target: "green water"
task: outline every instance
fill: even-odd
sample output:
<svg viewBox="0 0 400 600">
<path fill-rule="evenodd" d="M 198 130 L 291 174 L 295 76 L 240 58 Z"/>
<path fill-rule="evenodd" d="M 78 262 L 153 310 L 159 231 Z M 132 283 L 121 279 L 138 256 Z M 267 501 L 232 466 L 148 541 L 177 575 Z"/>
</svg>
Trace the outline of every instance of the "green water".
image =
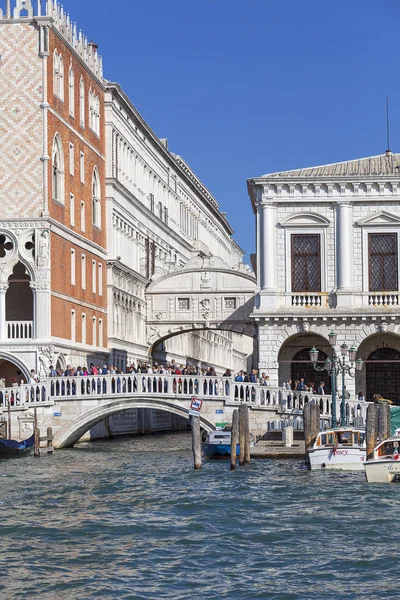
<svg viewBox="0 0 400 600">
<path fill-rule="evenodd" d="M 398 558 L 400 543 L 399 500 L 400 487 L 393 485 L 367 485 L 363 473 L 307 472 L 298 461 L 254 461 L 246 468 L 231 473 L 225 461 L 206 462 L 201 472 L 193 472 L 189 436 L 184 433 L 88 444 L 38 459 L 31 457 L 0 462 L 0 501 L 1 527 L 0 598 L 5 599 L 75 600 L 98 599 L 186 599 L 219 600 L 376 599 L 397 600 L 400 596 L 398 580 Z"/>
</svg>

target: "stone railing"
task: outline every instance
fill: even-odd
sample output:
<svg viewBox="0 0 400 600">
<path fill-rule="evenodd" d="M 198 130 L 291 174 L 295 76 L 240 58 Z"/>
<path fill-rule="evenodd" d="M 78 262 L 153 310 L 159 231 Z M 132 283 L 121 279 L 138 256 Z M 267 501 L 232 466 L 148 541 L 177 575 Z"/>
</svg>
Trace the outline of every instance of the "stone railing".
<svg viewBox="0 0 400 600">
<path fill-rule="evenodd" d="M 7 388 L 0 388 L 0 410 L 14 409 L 42 405 L 51 405 L 62 400 L 74 400 L 78 401 L 90 398 L 109 399 L 115 397 L 166 397 L 179 400 L 188 400 L 194 396 L 206 401 L 218 400 L 229 406 L 233 406 L 245 403 L 256 409 L 273 411 L 283 418 L 294 418 L 301 417 L 305 403 L 311 402 L 320 404 L 321 418 L 326 420 L 331 418 L 331 396 L 292 391 L 277 387 L 262 386 L 257 383 L 236 382 L 233 378 L 222 377 L 146 374 L 115 374 L 117 375 L 79 376 L 49 378 L 38 384 Z M 365 419 L 367 403 L 346 398 L 345 409 L 347 419 L 351 422 Z M 341 398 L 336 398 L 336 413 L 339 419 Z"/>
<path fill-rule="evenodd" d="M 28 339 L 33 339 L 33 321 L 6 321 L 7 329 L 7 338 L 11 340 Z"/>
<path fill-rule="evenodd" d="M 368 295 L 368 302 L 369 306 L 375 306 L 379 307 L 386 306 L 390 307 L 391 306 L 399 306 L 399 295 L 390 293 L 375 293 Z"/>
</svg>

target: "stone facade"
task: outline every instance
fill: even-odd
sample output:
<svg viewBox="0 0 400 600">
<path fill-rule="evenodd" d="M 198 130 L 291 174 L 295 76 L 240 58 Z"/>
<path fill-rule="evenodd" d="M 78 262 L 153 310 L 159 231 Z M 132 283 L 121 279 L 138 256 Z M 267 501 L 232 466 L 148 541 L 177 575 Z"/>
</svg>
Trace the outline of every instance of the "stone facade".
<svg viewBox="0 0 400 600">
<path fill-rule="evenodd" d="M 307 352 L 314 345 L 329 357 L 332 352 L 328 339 L 329 330 L 336 330 L 339 344 L 355 345 L 358 349 L 358 356 L 365 361 L 364 369 L 345 380 L 346 389 L 352 393 L 361 391 L 370 400 L 375 392 L 397 400 L 397 378 L 399 374 L 400 340 L 398 333 L 400 322 L 398 237 L 400 232 L 400 155 L 388 151 L 385 155 L 319 167 L 265 175 L 248 181 L 249 193 L 257 220 L 257 291 L 256 306 L 252 316 L 259 328 L 259 368 L 268 372 L 274 384 L 281 384 L 304 369 L 314 382 L 324 375 L 311 371 Z"/>
</svg>

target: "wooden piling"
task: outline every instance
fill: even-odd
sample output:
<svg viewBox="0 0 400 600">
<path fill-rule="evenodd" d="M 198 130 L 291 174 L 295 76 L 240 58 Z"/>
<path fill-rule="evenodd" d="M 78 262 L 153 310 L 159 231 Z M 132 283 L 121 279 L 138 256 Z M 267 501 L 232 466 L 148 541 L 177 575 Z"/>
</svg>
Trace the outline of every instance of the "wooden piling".
<svg viewBox="0 0 400 600">
<path fill-rule="evenodd" d="M 237 446 L 239 443 L 239 420 L 238 409 L 233 410 L 232 420 L 231 443 L 230 467 L 231 471 L 236 469 L 236 462 L 237 458 L 236 453 Z"/>
<path fill-rule="evenodd" d="M 250 417 L 250 413 L 249 406 L 245 405 L 244 408 L 245 432 L 245 436 L 244 459 L 244 463 L 249 465 L 250 461 L 250 423 L 249 421 Z"/>
<path fill-rule="evenodd" d="M 319 404 L 306 403 L 303 410 L 304 435 L 305 437 L 305 460 L 306 464 L 309 464 L 308 450 L 312 445 L 320 430 L 320 409 Z"/>
<path fill-rule="evenodd" d="M 8 422 L 7 433 L 8 439 L 12 439 L 12 435 L 11 433 L 12 429 L 11 422 L 11 402 L 9 394 L 8 397 Z"/>
<path fill-rule="evenodd" d="M 40 430 L 37 428 L 35 428 L 34 433 L 34 456 L 36 457 L 40 457 Z"/>
<path fill-rule="evenodd" d="M 378 428 L 378 421 L 379 405 L 370 403 L 367 408 L 366 419 L 366 456 L 367 460 L 371 458 L 373 454 L 373 451 L 377 444 Z"/>
<path fill-rule="evenodd" d="M 201 445 L 200 417 L 191 416 L 192 441 L 192 446 L 194 462 L 194 469 L 199 471 L 202 467 Z"/>
<path fill-rule="evenodd" d="M 47 443 L 46 447 L 47 453 L 53 453 L 53 438 L 52 429 L 53 428 L 49 427 L 47 429 Z"/>
<path fill-rule="evenodd" d="M 377 404 L 378 408 L 378 437 L 380 442 L 386 440 L 390 435 L 390 405 L 387 403 Z"/>
<path fill-rule="evenodd" d="M 245 420 L 244 409 L 245 407 L 242 403 L 239 407 L 239 443 L 240 447 L 239 460 L 239 465 L 244 467 L 245 445 Z"/>
</svg>

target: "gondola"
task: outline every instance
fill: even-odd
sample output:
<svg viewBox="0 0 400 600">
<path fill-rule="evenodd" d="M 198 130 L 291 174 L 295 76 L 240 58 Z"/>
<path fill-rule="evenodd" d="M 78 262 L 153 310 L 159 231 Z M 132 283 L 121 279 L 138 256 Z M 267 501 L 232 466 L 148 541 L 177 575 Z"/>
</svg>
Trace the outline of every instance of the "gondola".
<svg viewBox="0 0 400 600">
<path fill-rule="evenodd" d="M 0 438 L 0 458 L 5 458 L 9 457 L 22 456 L 28 454 L 33 450 L 34 444 L 34 434 L 31 437 L 23 441 L 19 441 L 7 439 Z"/>
</svg>

